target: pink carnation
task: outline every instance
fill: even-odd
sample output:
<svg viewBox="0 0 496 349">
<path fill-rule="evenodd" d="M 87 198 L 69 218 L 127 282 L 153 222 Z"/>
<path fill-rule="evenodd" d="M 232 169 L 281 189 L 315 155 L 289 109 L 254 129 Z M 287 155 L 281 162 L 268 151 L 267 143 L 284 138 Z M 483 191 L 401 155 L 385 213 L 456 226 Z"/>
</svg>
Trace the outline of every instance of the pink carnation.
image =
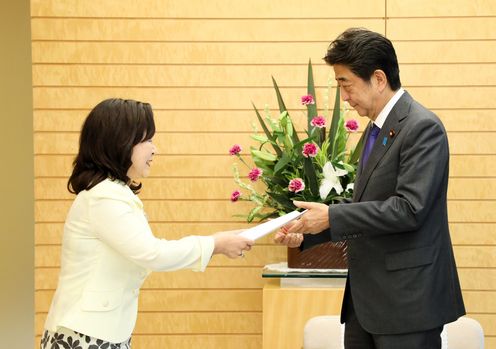
<svg viewBox="0 0 496 349">
<path fill-rule="evenodd" d="M 241 146 L 237 144 L 236 144 L 234 145 L 233 145 L 229 151 L 230 155 L 235 155 L 239 154 L 242 150 Z"/>
<path fill-rule="evenodd" d="M 302 105 L 304 105 L 315 104 L 314 97 L 311 95 L 305 95 L 301 97 L 301 101 Z"/>
<path fill-rule="evenodd" d="M 351 119 L 347 121 L 346 120 L 345 127 L 348 132 L 354 133 L 358 131 L 359 126 L 357 121 L 353 119 Z"/>
<path fill-rule="evenodd" d="M 303 147 L 303 149 L 302 153 L 304 157 L 315 157 L 317 154 L 318 149 L 316 145 L 313 143 L 305 143 Z"/>
<path fill-rule="evenodd" d="M 304 190 L 305 189 L 305 185 L 302 179 L 300 178 L 295 178 L 290 181 L 288 186 L 288 190 L 292 192 L 297 193 Z"/>
<path fill-rule="evenodd" d="M 230 202 L 234 202 L 238 201 L 239 197 L 241 196 L 241 192 L 238 190 L 236 190 L 232 192 L 230 200 L 232 201 Z"/>
<path fill-rule="evenodd" d="M 253 182 L 257 181 L 262 174 L 263 172 L 263 170 L 259 168 L 256 167 L 252 169 L 248 174 L 249 179 Z"/>
<path fill-rule="evenodd" d="M 326 127 L 326 119 L 322 116 L 315 116 L 311 121 L 311 125 L 315 127 L 322 128 Z"/>
</svg>

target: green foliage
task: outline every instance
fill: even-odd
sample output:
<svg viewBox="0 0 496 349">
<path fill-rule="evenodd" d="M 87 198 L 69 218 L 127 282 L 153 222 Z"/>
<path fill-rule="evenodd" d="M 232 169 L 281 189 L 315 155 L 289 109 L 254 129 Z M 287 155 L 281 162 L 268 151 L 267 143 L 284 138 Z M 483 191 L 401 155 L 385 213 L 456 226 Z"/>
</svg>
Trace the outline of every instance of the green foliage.
<svg viewBox="0 0 496 349">
<path fill-rule="evenodd" d="M 352 190 L 344 190 L 350 184 L 354 183 L 357 164 L 363 141 L 362 136 L 355 149 L 350 150 L 346 149 L 349 133 L 346 129 L 345 122 L 340 106 L 339 90 L 337 88 L 331 121 L 324 127 L 320 128 L 312 126 L 312 120 L 318 116 L 312 65 L 309 60 L 308 67 L 307 94 L 312 96 L 314 103 L 307 105 L 307 138 L 300 140 L 285 104 L 280 90 L 273 76 L 272 80 L 278 102 L 280 114 L 276 119 L 272 118 L 267 107 L 263 118 L 253 103 L 257 118 L 263 130 L 263 134 L 256 134 L 251 136 L 260 146 L 250 148 L 250 154 L 253 161 L 258 168 L 263 170 L 263 174 L 259 179 L 266 185 L 265 192 L 259 193 L 251 185 L 244 183 L 240 178 L 236 165 L 233 169 L 235 181 L 244 192 L 239 200 L 248 200 L 254 203 L 255 207 L 248 213 L 247 218 L 249 222 L 283 214 L 296 209 L 291 200 L 315 201 L 329 204 L 341 199 L 352 196 Z M 323 199 L 319 190 L 324 184 L 326 176 L 324 168 L 328 163 L 332 164 L 332 168 L 345 174 L 338 177 L 343 190 L 338 190 L 333 187 Z M 290 191 L 289 186 L 290 180 L 301 179 L 305 185 L 304 190 L 297 192 Z M 307 157 L 302 153 L 306 143 L 314 143 L 318 148 L 317 154 Z M 236 155 L 246 165 L 240 154 Z"/>
</svg>

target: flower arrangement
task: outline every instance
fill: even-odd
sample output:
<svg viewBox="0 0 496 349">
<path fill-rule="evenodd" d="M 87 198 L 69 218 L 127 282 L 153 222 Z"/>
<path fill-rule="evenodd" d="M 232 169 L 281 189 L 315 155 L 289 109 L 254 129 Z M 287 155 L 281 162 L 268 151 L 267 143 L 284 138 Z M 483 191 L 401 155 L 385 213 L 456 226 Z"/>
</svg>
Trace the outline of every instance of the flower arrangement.
<svg viewBox="0 0 496 349">
<path fill-rule="evenodd" d="M 275 79 L 272 79 L 278 102 L 280 115 L 274 120 L 267 107 L 264 119 L 254 104 L 253 106 L 259 122 L 264 132 L 263 134 L 256 133 L 251 136 L 259 145 L 250 149 L 250 155 L 256 167 L 252 167 L 243 159 L 242 148 L 239 144 L 233 145 L 229 152 L 249 168 L 248 179 L 253 183 L 261 180 L 265 185 L 265 190 L 261 192 L 257 191 L 252 184 L 243 182 L 236 164 L 233 165 L 234 180 L 240 188 L 231 193 L 231 201 L 245 200 L 252 201 L 255 205 L 247 215 L 247 221 L 260 220 L 285 214 L 295 209 L 292 200 L 320 202 L 330 204 L 352 196 L 356 170 L 362 146 L 362 137 L 354 149 L 347 150 L 347 144 L 350 133 L 357 132 L 359 127 L 357 121 L 352 119 L 345 121 L 344 114 L 340 107 L 339 89 L 337 89 L 332 117 L 328 118 L 318 114 L 314 82 L 311 62 L 309 60 L 307 94 L 301 97 L 301 104 L 307 107 L 307 129 L 302 140 L 295 129 Z"/>
</svg>

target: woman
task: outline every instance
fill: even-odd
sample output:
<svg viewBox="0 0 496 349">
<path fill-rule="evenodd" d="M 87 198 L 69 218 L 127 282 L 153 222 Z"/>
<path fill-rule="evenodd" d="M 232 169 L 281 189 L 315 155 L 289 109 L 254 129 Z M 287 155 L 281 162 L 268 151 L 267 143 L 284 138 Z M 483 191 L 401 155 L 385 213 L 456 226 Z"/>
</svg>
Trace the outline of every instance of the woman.
<svg viewBox="0 0 496 349">
<path fill-rule="evenodd" d="M 139 289 L 150 271 L 169 271 L 187 268 L 197 271 L 204 271 L 213 254 L 223 254 L 231 258 L 241 256 L 245 250 L 250 250 L 252 241 L 231 232 L 223 232 L 208 236 L 189 236 L 173 242 L 155 238 L 149 227 L 142 203 L 136 194 L 142 188 L 137 179 L 148 176 L 156 148 L 152 141 L 155 131 L 152 109 L 150 105 L 132 100 L 109 99 L 100 103 L 90 112 L 81 130 L 79 152 L 74 162 L 74 168 L 68 182 L 68 191 L 77 194 L 66 219 L 62 246 L 61 267 L 58 285 L 47 318 L 40 348 L 89 348 L 130 348 L 131 335 L 136 321 Z"/>
</svg>

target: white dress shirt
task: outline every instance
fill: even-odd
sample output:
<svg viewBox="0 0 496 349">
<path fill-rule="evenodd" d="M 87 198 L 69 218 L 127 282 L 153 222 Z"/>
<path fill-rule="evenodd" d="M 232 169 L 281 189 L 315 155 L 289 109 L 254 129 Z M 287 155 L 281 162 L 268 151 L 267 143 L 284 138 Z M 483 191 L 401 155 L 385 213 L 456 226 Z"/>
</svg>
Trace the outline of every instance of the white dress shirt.
<svg viewBox="0 0 496 349">
<path fill-rule="evenodd" d="M 187 268 L 203 272 L 209 262 L 214 248 L 214 239 L 210 236 L 189 236 L 179 240 L 169 241 L 154 237 L 145 216 L 142 202 L 123 182 L 107 179 L 89 190 L 80 192 L 72 204 L 65 223 L 62 248 L 61 267 L 58 284 L 46 322 L 45 329 L 54 332 L 62 326 L 87 335 L 114 343 L 123 342 L 131 336 L 136 321 L 139 289 L 150 271 L 169 271 Z"/>
<path fill-rule="evenodd" d="M 393 96 L 387 103 L 378 115 L 377 117 L 373 123 L 381 129 L 383 125 L 394 106 L 403 94 L 406 91 L 402 88 L 399 88 Z"/>
</svg>

